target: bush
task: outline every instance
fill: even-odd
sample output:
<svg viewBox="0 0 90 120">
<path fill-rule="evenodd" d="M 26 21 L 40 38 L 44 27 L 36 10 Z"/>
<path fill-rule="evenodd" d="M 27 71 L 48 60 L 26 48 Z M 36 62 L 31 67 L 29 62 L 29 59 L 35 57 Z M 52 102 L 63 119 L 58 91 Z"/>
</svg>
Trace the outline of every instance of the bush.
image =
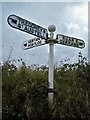
<svg viewBox="0 0 90 120">
<path fill-rule="evenodd" d="M 72 65 L 68 64 L 64 64 L 61 68 L 55 68 L 55 82 L 54 80 L 55 86 L 54 102 L 51 109 L 48 108 L 48 91 L 47 93 L 48 87 L 48 80 L 47 70 L 43 69 L 44 70 L 37 69 L 39 70 L 34 70 L 30 68 L 28 68 L 24 63 L 20 68 L 16 68 L 16 66 L 8 64 L 4 64 L 2 67 L 2 78 L 3 84 L 2 89 L 3 87 L 2 97 L 2 101 L 3 105 L 2 108 L 3 112 L 2 116 L 2 120 L 11 120 L 9 119 L 23 120 L 40 119 L 40 118 L 44 119 L 48 119 L 49 118 L 50 120 L 58 118 L 60 119 L 62 118 L 66 119 L 69 118 L 74 118 L 79 119 L 77 118 L 83 119 L 87 118 L 89 120 L 90 118 L 90 69 L 90 65 L 86 62 L 79 61 L 79 62 Z"/>
</svg>

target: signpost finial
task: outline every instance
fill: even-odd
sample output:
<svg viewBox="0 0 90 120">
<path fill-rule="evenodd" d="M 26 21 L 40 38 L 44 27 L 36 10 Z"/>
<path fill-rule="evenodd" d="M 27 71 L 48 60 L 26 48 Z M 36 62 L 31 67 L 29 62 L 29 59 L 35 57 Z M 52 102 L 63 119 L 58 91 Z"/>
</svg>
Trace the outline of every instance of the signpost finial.
<svg viewBox="0 0 90 120">
<path fill-rule="evenodd" d="M 55 32 L 56 28 L 55 25 L 49 25 L 48 28 L 49 32 Z"/>
</svg>

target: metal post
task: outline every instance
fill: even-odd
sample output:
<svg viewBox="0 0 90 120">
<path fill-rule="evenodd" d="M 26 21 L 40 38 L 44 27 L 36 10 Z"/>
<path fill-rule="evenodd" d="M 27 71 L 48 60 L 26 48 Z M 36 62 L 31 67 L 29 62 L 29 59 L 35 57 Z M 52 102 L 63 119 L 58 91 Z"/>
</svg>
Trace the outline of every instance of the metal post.
<svg viewBox="0 0 90 120">
<path fill-rule="evenodd" d="M 53 102 L 53 95 L 54 83 L 53 85 L 54 77 L 54 67 L 53 69 L 54 65 L 54 44 L 53 43 L 49 43 L 49 77 L 48 75 L 49 79 L 49 94 L 48 92 L 49 105 L 52 106 Z"/>
<path fill-rule="evenodd" d="M 49 42 L 50 40 L 49 45 L 49 66 L 48 64 L 49 68 L 49 72 L 48 76 L 49 88 L 48 95 L 49 107 L 52 107 L 53 103 L 53 99 L 54 93 L 53 94 L 54 90 L 54 44 L 53 39 L 54 35 L 53 31 L 54 32 L 56 28 L 54 25 L 50 25 L 48 28 L 48 29 L 50 33 L 50 38 Z"/>
</svg>

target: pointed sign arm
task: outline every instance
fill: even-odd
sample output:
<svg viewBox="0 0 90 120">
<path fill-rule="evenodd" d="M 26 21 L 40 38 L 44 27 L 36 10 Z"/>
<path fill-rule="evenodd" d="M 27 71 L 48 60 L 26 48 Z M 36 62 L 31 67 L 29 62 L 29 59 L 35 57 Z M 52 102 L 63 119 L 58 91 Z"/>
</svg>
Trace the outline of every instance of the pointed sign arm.
<svg viewBox="0 0 90 120">
<path fill-rule="evenodd" d="M 57 43 L 60 44 L 73 47 L 81 48 L 81 49 L 85 47 L 85 42 L 83 40 L 76 38 L 64 35 L 60 34 L 57 34 L 56 37 Z"/>
<path fill-rule="evenodd" d="M 46 40 L 44 39 L 38 38 L 34 38 L 23 42 L 23 44 L 22 48 L 25 50 L 30 49 L 36 47 L 41 46 L 46 44 Z"/>
<path fill-rule="evenodd" d="M 13 15 L 8 16 L 7 21 L 10 26 L 17 29 L 22 31 L 33 35 L 41 38 L 47 40 L 48 38 L 48 33 L 47 29 L 44 28 L 38 25 L 36 25 L 36 24 L 22 18 L 18 16 L 11 14 Z"/>
</svg>

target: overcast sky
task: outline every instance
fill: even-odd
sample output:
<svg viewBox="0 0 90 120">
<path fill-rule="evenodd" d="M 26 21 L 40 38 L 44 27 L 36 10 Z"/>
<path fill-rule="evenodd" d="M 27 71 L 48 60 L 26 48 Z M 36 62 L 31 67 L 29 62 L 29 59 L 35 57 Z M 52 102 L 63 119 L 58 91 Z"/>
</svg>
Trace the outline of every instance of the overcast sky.
<svg viewBox="0 0 90 120">
<path fill-rule="evenodd" d="M 54 24 L 56 26 L 55 37 L 57 33 L 58 34 L 64 34 L 68 36 L 71 36 L 82 39 L 85 41 L 85 47 L 86 48 L 82 49 L 61 45 L 56 45 L 54 46 L 55 50 L 54 54 L 55 53 L 54 57 L 55 59 L 55 63 L 68 58 L 69 57 L 71 58 L 70 62 L 74 62 L 77 60 L 78 54 L 81 51 L 83 55 L 83 56 L 87 57 L 88 55 L 88 2 L 84 2 L 84 0 L 83 1 L 83 2 L 40 2 L 3 2 L 2 5 L 2 46 L 3 60 L 5 61 L 8 57 L 11 50 L 13 48 L 11 55 L 11 59 L 14 60 L 23 59 L 28 65 L 35 64 L 46 64 L 47 66 L 48 62 L 48 45 L 46 45 L 39 47 L 26 50 L 23 50 L 22 47 L 22 43 L 26 40 L 28 40 L 34 38 L 34 36 L 15 29 L 10 27 L 7 22 L 7 18 L 10 14 L 14 14 L 19 16 L 32 22 L 46 28 L 47 29 L 50 24 Z M 6 0 L 1 0 L 4 1 Z"/>
<path fill-rule="evenodd" d="M 88 2 L 90 0 L 0 0 L 3 2 Z"/>
</svg>

